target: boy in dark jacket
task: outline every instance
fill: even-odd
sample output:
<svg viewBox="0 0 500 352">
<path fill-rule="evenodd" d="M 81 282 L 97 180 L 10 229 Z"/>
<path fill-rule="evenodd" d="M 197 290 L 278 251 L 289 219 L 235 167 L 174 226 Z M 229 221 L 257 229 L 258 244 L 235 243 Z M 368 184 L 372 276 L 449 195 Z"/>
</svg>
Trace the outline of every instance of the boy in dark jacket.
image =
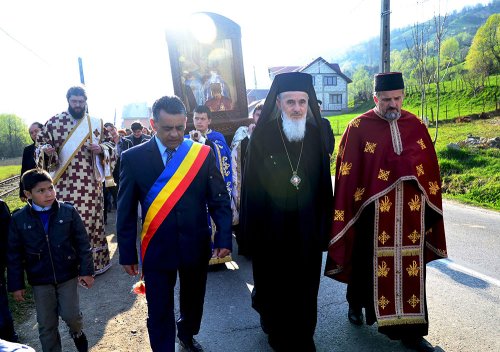
<svg viewBox="0 0 500 352">
<path fill-rule="evenodd" d="M 10 219 L 11 217 L 9 209 L 5 202 L 0 199 L 0 339 L 6 340 L 12 342 L 18 342 L 18 337 L 14 329 L 13 320 L 9 309 L 5 277 L 5 271 L 7 263 L 7 239 Z"/>
<path fill-rule="evenodd" d="M 77 283 L 87 288 L 92 287 L 94 270 L 88 235 L 79 214 L 73 206 L 56 200 L 56 194 L 51 177 L 45 170 L 33 169 L 25 172 L 22 176 L 22 182 L 28 202 L 26 206 L 12 215 L 8 241 L 8 288 L 16 301 L 24 301 L 24 271 L 26 271 L 28 282 L 32 285 L 36 309 L 40 341 L 44 352 L 61 352 L 61 341 L 58 329 L 59 315 L 66 322 L 78 351 L 88 351 L 88 341 L 82 330 L 82 316 L 80 312 Z"/>
</svg>

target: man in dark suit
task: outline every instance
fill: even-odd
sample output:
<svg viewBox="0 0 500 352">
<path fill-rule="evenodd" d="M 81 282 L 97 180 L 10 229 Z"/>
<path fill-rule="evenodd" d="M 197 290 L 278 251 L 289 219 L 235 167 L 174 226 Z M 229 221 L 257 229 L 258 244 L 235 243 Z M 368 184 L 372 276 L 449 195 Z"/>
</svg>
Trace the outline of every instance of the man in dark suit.
<svg viewBox="0 0 500 352">
<path fill-rule="evenodd" d="M 210 234 L 207 218 L 207 205 L 218 231 L 214 238 L 215 254 L 222 258 L 230 253 L 232 245 L 230 199 L 220 172 L 216 167 L 215 156 L 209 147 L 183 138 L 187 119 L 185 106 L 179 98 L 166 96 L 159 99 L 153 105 L 153 117 L 150 121 L 156 135 L 149 141 L 124 152 L 121 157 L 120 187 L 118 197 L 117 234 L 121 264 L 129 275 L 138 275 L 138 254 L 136 248 L 137 201 L 143 209 L 143 224 L 140 254 L 148 304 L 148 329 L 152 350 L 161 352 L 174 351 L 175 343 L 174 288 L 178 271 L 180 282 L 180 316 L 177 321 L 178 336 L 181 346 L 188 351 L 202 351 L 201 347 L 192 336 L 198 333 L 201 323 L 209 259 L 211 255 Z"/>
<path fill-rule="evenodd" d="M 26 171 L 32 169 L 36 167 L 35 156 L 35 142 L 38 134 L 44 126 L 40 122 L 35 122 L 30 125 L 29 129 L 29 133 L 33 143 L 25 147 L 23 151 L 22 163 L 21 167 L 21 171 L 20 176 Z M 26 198 L 24 194 L 24 189 L 21 182 L 20 183 L 19 192 L 19 196 L 22 201 L 26 201 Z"/>
<path fill-rule="evenodd" d="M 135 146 L 146 142 L 152 137 L 143 133 L 143 128 L 144 128 L 140 122 L 136 121 L 131 124 L 131 126 L 132 134 L 126 137 L 125 138 L 132 142 L 133 146 Z"/>
</svg>

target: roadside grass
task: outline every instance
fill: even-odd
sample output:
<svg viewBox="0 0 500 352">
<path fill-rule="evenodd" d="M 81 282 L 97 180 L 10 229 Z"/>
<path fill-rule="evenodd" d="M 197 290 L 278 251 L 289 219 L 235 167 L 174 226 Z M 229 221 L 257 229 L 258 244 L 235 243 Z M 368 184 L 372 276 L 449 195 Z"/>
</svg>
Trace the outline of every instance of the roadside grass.
<svg viewBox="0 0 500 352">
<path fill-rule="evenodd" d="M 500 137 L 500 116 L 491 119 L 479 120 L 473 120 L 472 122 L 450 123 L 440 126 L 438 132 L 438 138 L 435 146 L 440 166 L 443 194 L 446 198 L 455 199 L 470 204 L 500 210 L 500 149 L 495 148 L 483 149 L 472 147 L 463 147 L 458 150 L 448 149 L 446 145 L 464 140 L 470 135 L 487 138 Z M 430 127 L 429 132 L 433 137 L 435 129 Z"/>
<path fill-rule="evenodd" d="M 0 166 L 0 180 L 3 180 L 10 177 L 15 176 L 20 174 L 21 169 L 21 165 L 19 164 L 17 165 L 10 165 Z"/>
<path fill-rule="evenodd" d="M 8 297 L 9 307 L 13 318 L 15 322 L 20 323 L 24 321 L 29 314 L 34 314 L 34 299 L 31 287 L 25 279 L 25 301 L 21 302 L 17 302 L 13 299 L 11 294 L 9 292 Z"/>
<path fill-rule="evenodd" d="M 22 207 L 26 204 L 20 200 L 19 195 L 19 191 L 17 188 L 17 190 L 11 193 L 2 199 L 7 203 L 7 204 L 11 212 L 12 212 L 17 209 Z"/>
</svg>

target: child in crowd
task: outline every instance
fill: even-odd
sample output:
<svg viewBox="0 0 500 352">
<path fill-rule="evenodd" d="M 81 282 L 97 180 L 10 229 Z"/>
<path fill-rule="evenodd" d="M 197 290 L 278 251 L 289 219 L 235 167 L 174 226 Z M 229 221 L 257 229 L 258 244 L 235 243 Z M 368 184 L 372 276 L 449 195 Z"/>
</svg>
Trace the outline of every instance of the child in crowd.
<svg viewBox="0 0 500 352">
<path fill-rule="evenodd" d="M 8 232 L 11 215 L 8 207 L 4 201 L 0 198 L 0 339 L 12 342 L 18 342 L 18 335 L 15 333 L 13 321 L 8 305 L 8 301 L 5 277 L 5 271 L 7 264 L 7 246 Z"/>
<path fill-rule="evenodd" d="M 58 328 L 59 316 L 64 320 L 79 352 L 88 351 L 88 341 L 82 330 L 83 323 L 79 305 L 77 284 L 87 288 L 92 288 L 94 270 L 88 235 L 79 214 L 72 205 L 56 200 L 56 192 L 51 177 L 45 170 L 33 169 L 25 172 L 21 179 L 28 202 L 26 206 L 12 214 L 8 242 L 8 287 L 16 301 L 23 301 L 25 292 L 24 281 L 24 271 L 26 271 L 28 282 L 32 286 L 36 309 L 40 341 L 44 352 L 61 352 L 61 341 Z"/>
</svg>

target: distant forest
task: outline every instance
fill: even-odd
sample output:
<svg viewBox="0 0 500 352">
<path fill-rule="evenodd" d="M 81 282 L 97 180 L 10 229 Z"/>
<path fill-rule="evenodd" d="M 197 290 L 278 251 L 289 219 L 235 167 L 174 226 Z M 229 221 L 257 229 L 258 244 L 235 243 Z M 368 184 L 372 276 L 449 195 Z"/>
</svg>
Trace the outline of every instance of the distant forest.
<svg viewBox="0 0 500 352">
<path fill-rule="evenodd" d="M 444 38 L 453 37 L 457 37 L 461 38 L 461 49 L 466 55 L 478 28 L 483 25 L 490 15 L 500 13 L 500 0 L 495 0 L 487 5 L 478 4 L 472 7 L 466 7 L 459 12 L 455 11 L 451 13 L 447 14 L 446 26 Z M 338 63 L 344 73 L 351 77 L 358 66 L 376 67 L 374 73 L 378 68 L 380 57 L 380 38 L 376 37 L 351 47 L 346 53 L 341 56 L 330 58 L 330 62 Z M 391 30 L 391 50 L 396 50 L 400 51 L 407 48 L 407 44 L 411 44 L 413 24 L 403 28 Z M 428 29 L 429 38 L 434 38 L 436 33 L 433 19 L 420 24 Z"/>
<path fill-rule="evenodd" d="M 423 95 L 430 84 L 460 79 L 474 95 L 483 85 L 488 76 L 500 73 L 500 0 L 494 0 L 490 4 L 467 7 L 458 12 L 436 14 L 432 19 L 422 23 L 417 23 L 391 31 L 391 71 L 402 71 L 408 86 L 416 85 Z M 340 65 L 344 73 L 353 80 L 349 95 L 350 105 L 356 105 L 371 99 L 372 81 L 373 74 L 379 72 L 380 48 L 380 38 L 376 37 L 352 47 L 342 56 L 329 60 Z"/>
</svg>

